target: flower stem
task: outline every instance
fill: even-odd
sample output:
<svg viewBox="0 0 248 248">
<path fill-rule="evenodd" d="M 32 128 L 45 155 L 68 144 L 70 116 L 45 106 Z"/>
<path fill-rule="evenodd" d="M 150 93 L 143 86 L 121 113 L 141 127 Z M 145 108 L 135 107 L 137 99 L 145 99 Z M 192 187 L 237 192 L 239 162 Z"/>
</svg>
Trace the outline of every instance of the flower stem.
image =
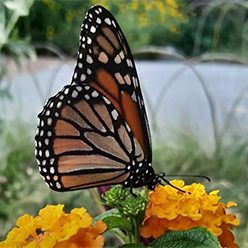
<svg viewBox="0 0 248 248">
<path fill-rule="evenodd" d="M 138 218 L 132 217 L 130 217 L 130 219 L 132 223 L 133 229 L 133 233 L 130 241 L 133 243 L 139 244 L 139 223 Z"/>
</svg>

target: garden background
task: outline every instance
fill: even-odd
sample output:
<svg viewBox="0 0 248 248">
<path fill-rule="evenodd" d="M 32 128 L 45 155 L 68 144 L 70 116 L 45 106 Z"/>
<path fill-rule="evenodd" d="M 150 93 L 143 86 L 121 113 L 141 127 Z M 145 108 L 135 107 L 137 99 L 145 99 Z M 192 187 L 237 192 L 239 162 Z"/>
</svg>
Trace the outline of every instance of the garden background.
<svg viewBox="0 0 248 248">
<path fill-rule="evenodd" d="M 212 182 L 206 182 L 202 179 L 187 179 L 188 184 L 194 181 L 205 183 L 207 191 L 219 189 L 223 202 L 234 201 L 238 203 L 236 213 L 242 224 L 235 231 L 237 243 L 242 247 L 248 247 L 247 168 L 248 146 L 248 9 L 248 1 L 224 0 L 208 0 L 112 1 L 77 0 L 72 1 L 48 0 L 41 1 L 27 0 L 1 0 L 0 5 L 0 180 L 0 240 L 4 239 L 7 233 L 14 225 L 17 217 L 25 213 L 36 215 L 39 210 L 47 204 L 65 204 L 66 212 L 75 207 L 84 206 L 93 217 L 98 211 L 93 200 L 88 200 L 91 196 L 89 190 L 63 193 L 52 192 L 40 178 L 34 155 L 34 138 L 37 121 L 36 117 L 48 97 L 70 82 L 75 64 L 80 26 L 86 11 L 94 4 L 100 4 L 108 8 L 118 21 L 129 43 L 135 58 L 148 113 L 153 142 L 153 166 L 157 172 L 164 172 L 169 175 L 191 175 L 198 174 L 210 177 Z M 173 176 L 168 180 L 181 177 Z"/>
</svg>

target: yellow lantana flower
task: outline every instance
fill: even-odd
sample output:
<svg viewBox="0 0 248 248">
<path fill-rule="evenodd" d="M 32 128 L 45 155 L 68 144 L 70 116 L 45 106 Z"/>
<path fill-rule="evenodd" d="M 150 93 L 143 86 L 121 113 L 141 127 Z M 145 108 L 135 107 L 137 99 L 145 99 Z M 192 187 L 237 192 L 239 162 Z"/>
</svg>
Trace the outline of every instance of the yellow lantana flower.
<svg viewBox="0 0 248 248">
<path fill-rule="evenodd" d="M 39 215 L 35 218 L 26 214 L 18 218 L 16 223 L 17 227 L 14 228 L 8 233 L 6 241 L 0 242 L 0 247 L 18 248 L 22 247 L 29 248 L 49 247 L 51 248 L 66 247 L 81 248 L 86 247 L 88 248 L 103 247 L 104 243 L 104 239 L 101 235 L 106 229 L 107 227 L 105 223 L 101 221 L 97 221 L 93 227 L 92 224 L 92 217 L 88 214 L 84 208 L 74 209 L 68 214 L 63 211 L 64 205 L 58 205 L 56 206 L 48 205 L 39 211 Z"/>
<path fill-rule="evenodd" d="M 142 237 L 147 238 L 151 237 L 156 238 L 162 235 L 167 231 L 182 230 L 187 230 L 194 227 L 199 226 L 206 228 L 217 236 L 222 247 L 239 247 L 234 241 L 234 237 L 231 231 L 232 227 L 240 225 L 240 220 L 233 214 L 226 214 L 226 209 L 232 206 L 236 206 L 235 202 L 229 202 L 226 204 L 218 202 L 222 198 L 218 196 L 218 189 L 207 194 L 203 185 L 194 183 L 191 185 L 184 185 L 183 181 L 174 180 L 170 183 L 186 192 L 186 194 L 168 185 L 164 186 L 157 186 L 153 192 L 150 192 L 148 197 L 149 203 L 147 207 L 144 222 L 140 229 L 140 233 Z"/>
</svg>

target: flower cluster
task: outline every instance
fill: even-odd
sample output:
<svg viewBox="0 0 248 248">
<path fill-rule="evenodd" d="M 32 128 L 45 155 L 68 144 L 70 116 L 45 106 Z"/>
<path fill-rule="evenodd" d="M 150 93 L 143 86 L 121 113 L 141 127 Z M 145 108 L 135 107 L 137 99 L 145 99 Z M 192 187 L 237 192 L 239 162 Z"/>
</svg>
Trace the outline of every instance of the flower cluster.
<svg viewBox="0 0 248 248">
<path fill-rule="evenodd" d="M 104 243 L 104 239 L 100 234 L 104 232 L 107 227 L 105 223 L 101 221 L 97 221 L 93 227 L 92 224 L 92 217 L 88 214 L 84 208 L 73 209 L 69 214 L 65 213 L 63 210 L 64 205 L 58 205 L 56 206 L 48 205 L 39 211 L 39 215 L 35 218 L 27 214 L 19 217 L 16 223 L 17 227 L 14 228 L 8 233 L 6 241 L 0 242 L 0 248 L 5 247 L 15 248 L 23 247 L 27 248 L 36 247 L 36 248 L 43 247 L 51 247 L 55 248 L 62 247 L 71 247 L 75 248 L 92 247 L 92 248 L 99 247 L 103 247 Z"/>
<path fill-rule="evenodd" d="M 222 247 L 239 247 L 234 241 L 234 237 L 231 231 L 232 227 L 240 225 L 240 220 L 233 214 L 227 214 L 225 209 L 226 209 L 237 204 L 233 202 L 229 202 L 226 204 L 219 202 L 218 190 L 212 191 L 211 193 L 207 194 L 203 185 L 194 183 L 192 185 L 186 186 L 183 181 L 174 180 L 170 183 L 186 192 L 184 193 L 168 185 L 156 187 L 155 191 L 151 192 L 148 197 L 149 201 L 146 211 L 144 222 L 140 229 L 140 233 L 142 237 L 147 238 L 151 237 L 156 238 L 162 235 L 167 231 L 182 230 L 187 230 L 194 227 L 199 226 L 206 228 L 217 236 Z"/>
</svg>

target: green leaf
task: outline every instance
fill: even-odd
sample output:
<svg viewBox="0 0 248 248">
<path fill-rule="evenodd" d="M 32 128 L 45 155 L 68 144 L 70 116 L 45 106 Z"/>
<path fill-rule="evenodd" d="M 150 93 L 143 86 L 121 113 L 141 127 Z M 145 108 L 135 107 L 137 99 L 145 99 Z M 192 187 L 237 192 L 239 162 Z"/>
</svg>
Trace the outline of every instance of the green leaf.
<svg viewBox="0 0 248 248">
<path fill-rule="evenodd" d="M 108 226 L 108 230 L 110 230 L 116 228 L 122 229 L 130 232 L 132 229 L 131 225 L 127 219 L 116 209 L 112 209 L 94 218 L 93 224 L 98 220 L 102 220 Z"/>
<path fill-rule="evenodd" d="M 149 248 L 149 246 L 145 246 L 141 244 L 125 244 L 117 247 L 118 248 L 145 248 L 143 247 L 147 248 L 148 247 Z"/>
<path fill-rule="evenodd" d="M 217 237 L 212 234 L 211 232 L 204 228 L 200 227 L 196 227 L 186 231 L 174 231 L 168 232 L 161 236 L 150 244 L 151 247 L 170 248 L 215 248 L 220 247 Z"/>
</svg>

